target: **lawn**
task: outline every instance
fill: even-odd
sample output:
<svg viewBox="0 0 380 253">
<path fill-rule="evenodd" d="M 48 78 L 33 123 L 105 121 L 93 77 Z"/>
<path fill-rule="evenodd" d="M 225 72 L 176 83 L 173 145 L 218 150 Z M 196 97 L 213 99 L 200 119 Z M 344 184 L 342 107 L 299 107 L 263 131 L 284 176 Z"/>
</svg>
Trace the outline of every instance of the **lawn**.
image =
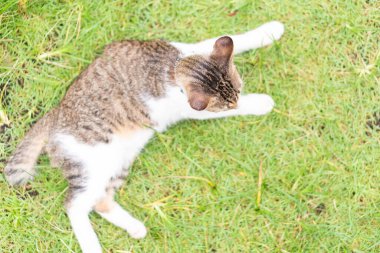
<svg viewBox="0 0 380 253">
<path fill-rule="evenodd" d="M 276 102 L 275 111 L 263 117 L 239 117 L 208 121 L 189 121 L 180 123 L 163 134 L 157 134 L 136 161 L 124 187 L 117 194 L 118 201 L 135 216 L 144 221 L 149 230 L 147 238 L 139 241 L 130 239 L 126 233 L 92 213 L 91 218 L 105 252 L 365 252 L 380 252 L 380 5 L 377 0 L 243 1 L 104 1 L 53 1 L 1 0 L 0 8 L 0 171 L 5 165 L 6 160 L 30 126 L 45 113 L 58 104 L 71 82 L 102 50 L 107 43 L 125 38 L 144 39 L 162 38 L 173 41 L 194 42 L 223 34 L 245 32 L 273 19 L 283 22 L 286 30 L 282 39 L 274 45 L 237 56 L 235 61 L 245 83 L 246 92 L 269 93 Z M 8 186 L 0 173 L 0 252 L 81 252 L 71 229 L 63 205 L 67 184 L 60 171 L 50 168 L 48 158 L 42 155 L 37 165 L 41 172 L 27 188 L 15 189 Z"/>
</svg>

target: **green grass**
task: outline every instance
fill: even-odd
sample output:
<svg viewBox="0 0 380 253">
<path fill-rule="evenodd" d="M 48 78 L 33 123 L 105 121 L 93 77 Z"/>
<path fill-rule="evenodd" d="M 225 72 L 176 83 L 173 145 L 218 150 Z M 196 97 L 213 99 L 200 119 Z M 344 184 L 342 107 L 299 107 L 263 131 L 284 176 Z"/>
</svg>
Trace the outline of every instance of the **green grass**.
<svg viewBox="0 0 380 253">
<path fill-rule="evenodd" d="M 121 204 L 145 222 L 150 231 L 147 238 L 140 241 L 130 239 L 125 232 L 109 224 L 96 215 L 91 217 L 105 252 L 380 252 L 380 130 L 368 128 L 367 123 L 380 109 L 380 3 L 374 0 L 362 1 L 325 0 L 295 1 L 174 1 L 170 4 L 166 1 L 28 1 L 23 5 L 14 0 L 3 0 L 0 5 L 0 77 L 1 121 L 11 126 L 0 133 L 0 169 L 32 123 L 60 102 L 72 79 L 91 62 L 107 43 L 125 38 L 146 39 L 164 38 L 175 41 L 193 42 L 227 33 L 244 32 L 272 19 L 283 21 L 286 27 L 284 37 L 275 45 L 236 57 L 236 64 L 244 79 L 246 92 L 264 92 L 272 95 L 276 103 L 276 110 L 265 117 L 243 117 L 201 122 L 191 121 L 180 123 L 165 133 L 157 135 L 135 162 L 131 175 L 117 196 Z M 40 173 L 28 189 L 10 189 L 0 173 L 0 252 L 79 252 L 79 247 L 70 227 L 63 205 L 67 185 L 59 170 L 51 170 L 47 157 L 41 157 L 38 165 Z M 261 161 L 263 174 L 261 189 L 257 188 Z M 261 191 L 261 204 L 256 198 Z"/>
</svg>

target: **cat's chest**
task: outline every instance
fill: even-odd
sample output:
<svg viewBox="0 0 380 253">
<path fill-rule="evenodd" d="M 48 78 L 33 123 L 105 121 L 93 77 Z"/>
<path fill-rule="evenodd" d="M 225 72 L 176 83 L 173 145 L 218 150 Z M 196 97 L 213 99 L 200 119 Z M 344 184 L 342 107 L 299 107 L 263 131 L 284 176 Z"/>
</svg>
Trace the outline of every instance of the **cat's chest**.
<svg viewBox="0 0 380 253">
<path fill-rule="evenodd" d="M 166 91 L 165 96 L 158 98 L 147 98 L 146 103 L 150 112 L 150 117 L 154 124 L 154 129 L 160 132 L 164 131 L 171 125 L 185 118 L 186 111 L 190 109 L 186 96 L 183 92 L 180 87 L 169 87 Z"/>
</svg>

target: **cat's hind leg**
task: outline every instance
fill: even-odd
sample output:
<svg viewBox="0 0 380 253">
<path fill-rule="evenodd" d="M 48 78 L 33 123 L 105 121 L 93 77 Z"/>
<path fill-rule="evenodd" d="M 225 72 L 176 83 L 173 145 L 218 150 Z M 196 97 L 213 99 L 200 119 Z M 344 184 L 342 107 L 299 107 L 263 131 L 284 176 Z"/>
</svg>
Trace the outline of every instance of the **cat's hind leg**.
<svg viewBox="0 0 380 253">
<path fill-rule="evenodd" d="M 52 142 L 48 147 L 49 156 L 53 158 L 53 162 L 58 164 L 62 167 L 64 175 L 69 183 L 69 187 L 65 205 L 72 229 L 78 241 L 83 253 L 101 253 L 102 249 L 97 236 L 90 222 L 89 215 L 98 201 L 106 196 L 106 188 L 111 176 L 110 173 L 115 167 L 105 155 L 107 148 L 107 144 L 91 145 L 82 143 L 78 141 L 71 135 L 57 134 Z"/>
<path fill-rule="evenodd" d="M 117 178 L 115 179 L 111 179 L 110 186 L 112 187 L 107 190 L 107 195 L 103 198 L 98 201 L 94 207 L 94 209 L 99 215 L 107 220 L 111 223 L 127 231 L 129 235 L 133 238 L 138 239 L 144 238 L 147 234 L 147 230 L 143 223 L 132 216 L 117 203 L 114 199 L 114 195 L 115 189 L 121 185 L 123 178 Z"/>
<path fill-rule="evenodd" d="M 280 22 L 276 21 L 272 21 L 262 25 L 255 29 L 242 34 L 234 35 L 229 35 L 232 39 L 234 43 L 234 54 L 237 54 L 254 49 L 266 46 L 271 44 L 275 41 L 280 39 L 284 32 L 284 25 Z M 196 43 L 192 44 L 176 42 L 172 42 L 171 44 L 181 51 L 184 56 L 188 56 L 196 54 L 209 54 L 212 52 L 215 41 L 219 38 L 212 38 Z"/>
<path fill-rule="evenodd" d="M 66 201 L 66 207 L 68 216 L 74 233 L 78 241 L 83 253 L 101 253 L 102 249 L 96 234 L 92 226 L 89 218 L 89 214 L 97 200 L 102 197 L 98 192 L 94 192 L 89 186 L 89 179 L 82 174 L 84 168 L 79 164 L 70 162 L 66 162 L 64 165 L 65 169 L 69 169 L 70 174 L 65 175 L 69 182 L 69 192 Z"/>
<path fill-rule="evenodd" d="M 91 210 L 90 203 L 86 197 L 90 194 L 84 193 L 77 196 L 67 204 L 67 212 L 72 228 L 81 248 L 83 253 L 101 253 L 102 251 L 101 247 L 96 234 L 92 226 L 88 215 Z"/>
</svg>

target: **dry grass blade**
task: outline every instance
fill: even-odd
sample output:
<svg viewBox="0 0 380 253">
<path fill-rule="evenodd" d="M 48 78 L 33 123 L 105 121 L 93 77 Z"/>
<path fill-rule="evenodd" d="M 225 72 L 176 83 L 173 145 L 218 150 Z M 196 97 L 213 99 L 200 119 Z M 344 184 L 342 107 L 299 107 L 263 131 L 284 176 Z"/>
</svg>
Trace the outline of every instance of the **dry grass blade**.
<svg viewBox="0 0 380 253">
<path fill-rule="evenodd" d="M 262 188 L 263 176 L 262 169 L 263 165 L 263 161 L 261 159 L 259 167 L 258 182 L 258 188 L 256 202 L 258 208 L 259 210 L 261 202 Z"/>
</svg>

